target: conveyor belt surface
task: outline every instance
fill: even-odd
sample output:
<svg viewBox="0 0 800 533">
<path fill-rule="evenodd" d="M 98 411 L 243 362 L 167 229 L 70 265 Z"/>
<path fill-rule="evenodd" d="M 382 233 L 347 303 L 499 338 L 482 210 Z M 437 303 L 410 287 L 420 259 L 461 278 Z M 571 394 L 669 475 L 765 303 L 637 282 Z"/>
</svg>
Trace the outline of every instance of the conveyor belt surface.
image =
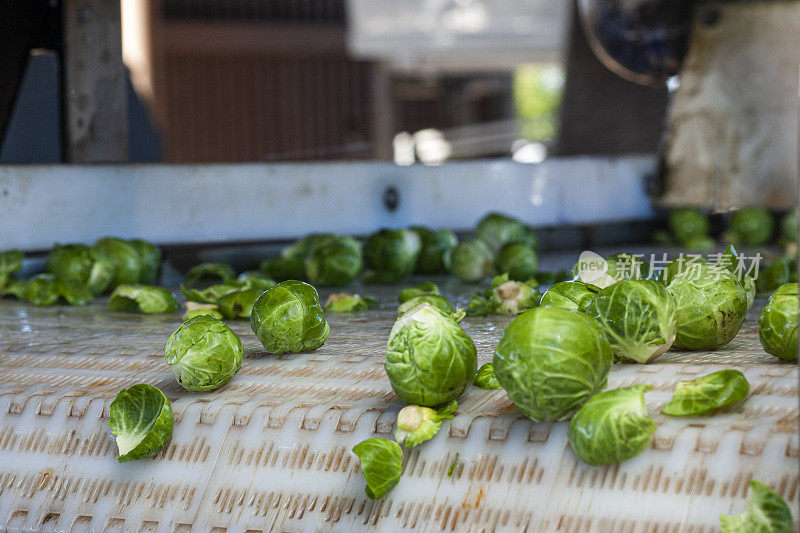
<svg viewBox="0 0 800 533">
<path fill-rule="evenodd" d="M 567 422 L 531 422 L 517 412 L 502 390 L 469 389 L 460 401 L 459 412 L 434 439 L 410 451 L 400 483 L 385 499 L 373 503 L 364 494 L 364 482 L 351 446 L 371 436 L 390 438 L 396 414 L 401 407 L 383 371 L 383 353 L 394 316 L 398 286 L 362 290 L 381 299 L 382 310 L 329 316 L 331 335 L 323 347 L 312 353 L 276 356 L 265 353 L 246 321 L 229 322 L 243 341 L 246 356 L 241 370 L 229 384 L 216 392 L 188 393 L 177 384 L 163 358 L 163 342 L 179 324 L 180 315 L 148 316 L 108 311 L 102 299 L 84 308 L 62 307 L 39 308 L 9 300 L 0 300 L 0 527 L 10 530 L 231 531 L 427 530 L 620 531 L 718 532 L 718 514 L 743 512 L 749 479 L 757 478 L 775 489 L 798 510 L 798 366 L 769 357 L 759 345 L 755 320 L 765 301 L 758 301 L 736 339 L 721 350 L 697 353 L 671 351 L 650 365 L 615 365 L 607 383 L 611 388 L 639 383 L 655 386 L 645 399 L 658 428 L 649 449 L 631 461 L 612 467 L 591 467 L 578 460 L 566 443 Z M 163 451 L 151 459 L 118 465 L 114 440 L 107 425 L 109 404 L 118 391 L 141 381 L 160 387 L 173 403 L 176 423 L 173 438 Z M 714 416 L 678 419 L 658 414 L 677 382 L 725 368 L 739 368 L 751 383 L 751 396 L 740 408 Z M 480 365 L 489 360 L 509 317 L 466 318 L 464 327 L 476 342 Z M 474 289 L 448 285 L 447 295 L 463 306 Z"/>
</svg>

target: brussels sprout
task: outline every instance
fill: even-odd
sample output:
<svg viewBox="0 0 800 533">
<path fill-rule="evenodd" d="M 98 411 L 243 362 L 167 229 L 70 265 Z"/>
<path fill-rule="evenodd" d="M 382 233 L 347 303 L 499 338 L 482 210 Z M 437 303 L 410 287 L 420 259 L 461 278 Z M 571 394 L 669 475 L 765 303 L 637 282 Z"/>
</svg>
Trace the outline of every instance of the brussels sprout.
<svg viewBox="0 0 800 533">
<path fill-rule="evenodd" d="M 604 329 L 614 354 L 619 360 L 647 363 L 666 351 L 675 340 L 677 324 L 675 303 L 671 295 L 663 285 L 653 280 L 624 280 L 599 291 L 587 306 L 585 312 L 595 318 Z"/>
<path fill-rule="evenodd" d="M 747 499 L 747 510 L 742 514 L 734 516 L 724 515 L 719 516 L 722 533 L 787 533 L 791 531 L 793 521 L 790 509 L 781 496 L 774 492 L 766 485 L 756 480 L 750 480 L 751 490 Z"/>
<path fill-rule="evenodd" d="M 317 291 L 312 285 L 296 280 L 288 280 L 261 294 L 255 302 L 250 318 L 252 329 L 267 351 L 274 354 L 293 353 L 315 350 L 323 345 L 329 334 L 330 328 L 324 316 Z"/>
<path fill-rule="evenodd" d="M 785 284 L 789 282 L 790 270 L 790 259 L 782 257 L 774 259 L 771 263 L 767 264 L 760 272 L 755 280 L 755 290 L 758 295 L 765 295 Z"/>
<path fill-rule="evenodd" d="M 709 251 L 713 250 L 716 246 L 716 241 L 712 238 L 707 236 L 705 237 L 692 239 L 683 244 L 686 249 L 696 251 Z"/>
<path fill-rule="evenodd" d="M 119 454 L 117 458 L 120 463 L 150 457 L 160 452 L 169 441 L 172 435 L 174 422 L 171 404 L 164 394 L 156 387 L 144 383 L 134 385 L 127 389 L 122 389 L 109 406 L 110 418 L 108 424 L 116 438 Z"/>
<path fill-rule="evenodd" d="M 281 257 L 277 258 L 266 259 L 260 263 L 259 268 L 269 276 L 280 282 L 292 279 L 299 279 L 301 280 L 306 278 L 305 269 L 305 264 L 303 260 Z"/>
<path fill-rule="evenodd" d="M 478 316 L 485 316 L 491 313 L 491 304 L 488 299 L 479 293 L 473 296 L 470 300 L 467 307 L 466 315 L 471 317 Z"/>
<path fill-rule="evenodd" d="M 138 283 L 141 277 L 144 265 L 135 247 L 126 241 L 116 238 L 108 237 L 98 240 L 93 246 L 100 251 L 105 255 L 105 259 L 113 265 L 113 276 L 107 288 L 112 290 L 117 286 L 123 284 L 134 284 Z"/>
<path fill-rule="evenodd" d="M 766 352 L 783 360 L 794 361 L 798 360 L 798 313 L 800 309 L 798 294 L 798 283 L 791 283 L 780 286 L 770 297 L 767 304 L 759 315 L 759 339 Z"/>
<path fill-rule="evenodd" d="M 138 254 L 142 265 L 141 275 L 139 282 L 148 285 L 152 285 L 156 283 L 158 277 L 162 256 L 161 250 L 154 244 L 144 240 L 138 239 L 127 241 L 134 247 Z"/>
<path fill-rule="evenodd" d="M 0 293 L 3 289 L 13 278 L 13 274 L 20 270 L 24 256 L 24 254 L 18 250 L 8 250 L 0 253 Z"/>
<path fill-rule="evenodd" d="M 246 289 L 227 292 L 218 299 L 217 304 L 219 310 L 223 316 L 228 319 L 243 318 L 250 318 L 255 301 L 265 291 L 259 288 Z"/>
<path fill-rule="evenodd" d="M 580 459 L 591 465 L 605 465 L 623 462 L 636 456 L 649 446 L 651 438 L 657 426 L 649 417 L 644 400 L 644 392 L 651 390 L 653 386 L 635 385 L 630 387 L 611 390 L 600 393 L 590 398 L 577 412 L 570 422 L 568 432 L 568 440 L 573 450 Z"/>
<path fill-rule="evenodd" d="M 334 293 L 330 295 L 324 307 L 324 311 L 337 313 L 342 312 L 351 312 L 367 310 L 379 306 L 379 301 L 368 296 L 360 296 L 342 292 L 343 293 Z"/>
<path fill-rule="evenodd" d="M 440 430 L 443 420 L 453 418 L 455 412 L 458 407 L 457 402 L 454 401 L 438 411 L 430 408 L 413 405 L 406 406 L 398 413 L 397 424 L 394 435 L 396 442 L 407 447 L 414 447 L 434 437 Z"/>
<path fill-rule="evenodd" d="M 114 276 L 115 268 L 114 264 L 103 250 L 99 248 L 92 248 L 79 244 L 56 245 L 47 258 L 45 267 L 46 271 L 52 273 L 59 279 L 77 282 L 87 287 L 93 295 L 98 295 L 105 291 L 111 283 Z"/>
<path fill-rule="evenodd" d="M 522 242 L 526 243 L 534 249 L 537 245 L 535 236 L 531 229 L 518 220 L 512 217 L 497 213 L 490 213 L 483 217 L 478 223 L 475 230 L 475 236 L 486 244 L 494 255 L 506 244 L 512 242 Z"/>
<path fill-rule="evenodd" d="M 537 268 L 537 257 L 534 249 L 525 243 L 517 242 L 512 242 L 504 245 L 499 251 L 495 259 L 495 268 L 497 272 L 505 273 L 509 274 L 510 279 L 520 281 L 531 279 L 536 274 Z"/>
<path fill-rule="evenodd" d="M 278 285 L 275 281 L 264 273 L 260 271 L 245 271 L 237 277 L 236 282 L 241 284 L 240 289 L 257 289 L 266 290 Z"/>
<path fill-rule="evenodd" d="M 357 277 L 363 267 L 361 245 L 356 240 L 348 237 L 339 237 L 328 241 L 313 248 L 305 262 L 306 273 L 311 282 L 324 286 L 342 286 L 348 284 Z"/>
<path fill-rule="evenodd" d="M 668 285 L 677 275 L 687 271 L 691 272 L 695 275 L 704 267 L 700 266 L 709 264 L 706 259 L 698 255 L 685 255 L 681 254 L 678 258 L 674 259 L 665 265 L 661 270 L 657 279 L 663 284 Z"/>
<path fill-rule="evenodd" d="M 479 368 L 474 379 L 473 384 L 477 387 L 483 389 L 500 389 L 502 388 L 495 376 L 493 363 L 486 363 Z"/>
<path fill-rule="evenodd" d="M 780 225 L 780 229 L 781 239 L 786 243 L 796 243 L 798 239 L 798 210 L 796 207 L 795 209 L 786 214 L 782 219 Z"/>
<path fill-rule="evenodd" d="M 186 311 L 182 317 L 182 321 L 185 322 L 197 316 L 208 315 L 220 320 L 223 320 L 223 315 L 218 311 L 218 306 L 214 304 L 200 303 L 189 301 L 186 304 Z"/>
<path fill-rule="evenodd" d="M 706 237 L 710 228 L 710 224 L 708 218 L 695 209 L 691 208 L 679 208 L 671 211 L 668 222 L 670 230 L 679 244 L 684 245 L 692 240 Z"/>
<path fill-rule="evenodd" d="M 676 303 L 677 325 L 676 337 L 674 345 L 679 348 L 694 350 L 713 350 L 725 345 L 733 339 L 741 327 L 747 311 L 747 297 L 744 289 L 737 279 L 727 270 L 710 264 L 701 264 L 698 269 L 685 271 L 674 278 L 667 287 L 668 292 L 672 295 Z"/>
<path fill-rule="evenodd" d="M 559 420 L 569 418 L 587 400 L 605 387 L 613 359 L 611 348 L 601 328 L 595 319 L 587 315 L 553 307 L 529 310 L 517 316 L 506 329 L 494 353 L 493 363 L 497 380 L 520 411 L 533 420 Z"/>
<path fill-rule="evenodd" d="M 431 295 L 438 295 L 440 292 L 438 287 L 435 283 L 429 282 L 425 282 L 413 287 L 403 289 L 398 295 L 398 301 L 402 304 L 409 300 L 418 296 Z"/>
<path fill-rule="evenodd" d="M 732 215 L 729 227 L 730 238 L 733 243 L 749 246 L 757 246 L 767 244 L 773 235 L 774 223 L 772 215 L 765 209 L 758 207 L 749 207 L 737 211 Z"/>
<path fill-rule="evenodd" d="M 709 414 L 722 407 L 738 403 L 746 397 L 749 391 L 749 384 L 744 375 L 738 370 L 727 369 L 690 380 L 678 382 L 672 399 L 662 408 L 661 413 L 673 416 L 689 416 Z"/>
<path fill-rule="evenodd" d="M 119 285 L 113 291 L 108 302 L 109 309 L 116 311 L 139 311 L 146 314 L 171 313 L 179 309 L 180 305 L 171 292 L 166 288 L 142 285 Z"/>
<path fill-rule="evenodd" d="M 506 281 L 493 288 L 490 299 L 491 311 L 494 314 L 516 315 L 524 311 L 539 306 L 540 295 L 535 285 L 535 281 L 522 283 L 517 281 Z"/>
<path fill-rule="evenodd" d="M 564 308 L 569 310 L 584 311 L 594 296 L 598 293 L 599 289 L 595 286 L 586 284 L 579 281 L 566 281 L 557 283 L 549 288 L 543 295 L 540 302 L 540 307 L 555 307 Z"/>
<path fill-rule="evenodd" d="M 27 280 L 11 280 L 7 286 L 3 290 L 0 294 L 4 297 L 8 296 L 12 296 L 25 302 L 27 299 L 28 288 L 31 282 Z"/>
<path fill-rule="evenodd" d="M 401 316 L 410 310 L 422 304 L 427 304 L 444 314 L 449 316 L 455 311 L 449 301 L 444 297 L 440 295 L 424 295 L 415 297 L 399 305 L 397 309 L 397 317 Z"/>
<path fill-rule="evenodd" d="M 241 367 L 243 351 L 240 339 L 226 324 L 209 315 L 200 315 L 182 323 L 176 331 L 171 334 L 165 345 L 165 358 L 177 380 L 186 389 L 192 391 L 205 391 L 214 390 L 228 383 Z"/>
<path fill-rule="evenodd" d="M 411 227 L 409 229 L 415 232 L 419 236 L 421 243 L 421 250 L 417 261 L 416 272 L 423 274 L 436 274 L 443 273 L 448 269 L 451 250 L 458 244 L 458 240 L 456 236 L 452 231 L 444 229 L 436 231 L 423 227 Z"/>
<path fill-rule="evenodd" d="M 386 353 L 385 368 L 392 387 L 398 397 L 406 403 L 428 407 L 434 407 L 457 399 L 474 378 L 477 365 L 477 353 L 474 343 L 454 319 L 443 314 L 428 303 L 417 306 L 397 319 L 390 333 Z"/>
<path fill-rule="evenodd" d="M 471 283 L 477 282 L 486 276 L 491 274 L 493 270 L 493 256 L 491 251 L 487 245 L 481 240 L 472 238 L 461 241 L 452 251 L 449 262 L 451 273 L 464 282 Z"/>
<path fill-rule="evenodd" d="M 91 302 L 94 296 L 90 290 L 86 286 L 71 280 L 64 280 L 56 278 L 54 281 L 55 289 L 59 296 L 65 300 L 69 305 L 78 306 L 86 305 Z"/>
<path fill-rule="evenodd" d="M 314 249 L 321 245 L 328 244 L 337 240 L 340 236 L 330 233 L 317 233 L 308 235 L 297 241 L 291 245 L 283 249 L 281 255 L 282 257 L 301 261 L 305 261 L 311 254 Z"/>
<path fill-rule="evenodd" d="M 52 275 L 46 274 L 41 274 L 34 277 L 28 281 L 25 298 L 28 302 L 38 306 L 45 306 L 54 305 L 58 300 L 60 296 L 56 280 Z"/>
<path fill-rule="evenodd" d="M 206 283 L 214 281 L 218 281 L 222 283 L 226 283 L 235 279 L 236 277 L 234 270 L 230 265 L 223 263 L 218 263 L 209 262 L 196 265 L 192 267 L 187 271 L 185 281 L 186 286 L 188 287 L 198 283 Z"/>
<path fill-rule="evenodd" d="M 371 269 L 370 273 L 365 279 L 371 282 L 386 283 L 400 282 L 414 271 L 421 248 L 420 238 L 414 231 L 402 229 L 396 230 L 382 229 L 368 238 L 364 247 L 364 261 L 367 268 Z"/>
<path fill-rule="evenodd" d="M 402 448 L 396 442 L 379 438 L 372 438 L 357 444 L 352 450 L 360 459 L 361 468 L 366 481 L 365 493 L 369 499 L 376 500 L 381 498 L 396 486 L 400 479 L 402 468 Z"/>
</svg>

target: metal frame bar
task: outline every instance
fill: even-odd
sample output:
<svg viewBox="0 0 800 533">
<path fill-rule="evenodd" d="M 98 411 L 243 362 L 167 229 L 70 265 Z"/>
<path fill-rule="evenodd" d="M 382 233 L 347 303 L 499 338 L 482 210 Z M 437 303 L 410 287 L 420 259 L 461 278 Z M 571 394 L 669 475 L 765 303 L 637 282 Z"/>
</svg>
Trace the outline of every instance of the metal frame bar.
<svg viewBox="0 0 800 533">
<path fill-rule="evenodd" d="M 517 217 L 534 226 L 578 225 L 652 218 L 653 212 L 646 190 L 647 178 L 655 172 L 655 157 L 645 156 L 552 158 L 538 164 L 522 164 L 504 160 L 455 162 L 440 166 L 403 166 L 375 162 L 300 164 L 123 165 L 41 165 L 0 167 L 0 248 L 47 249 L 55 242 L 90 242 L 103 235 L 146 238 L 161 244 L 263 241 L 294 238 L 317 230 L 362 235 L 383 227 L 396 227 L 419 224 L 463 230 L 471 228 L 487 211 L 501 211 Z M 393 211 L 383 201 L 390 187 L 396 190 L 399 201 Z"/>
</svg>

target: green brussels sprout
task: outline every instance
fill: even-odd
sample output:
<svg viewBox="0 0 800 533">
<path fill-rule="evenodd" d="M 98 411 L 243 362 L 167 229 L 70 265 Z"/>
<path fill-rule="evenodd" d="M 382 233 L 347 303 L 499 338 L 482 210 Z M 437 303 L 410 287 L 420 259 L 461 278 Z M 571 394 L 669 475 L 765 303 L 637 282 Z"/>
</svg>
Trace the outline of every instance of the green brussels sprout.
<svg viewBox="0 0 800 533">
<path fill-rule="evenodd" d="M 526 244 L 521 242 L 512 242 L 504 245 L 499 251 L 495 259 L 495 268 L 497 272 L 504 273 L 508 273 L 510 279 L 518 281 L 524 281 L 532 278 L 536 274 L 538 262 L 536 253 L 533 248 Z"/>
<path fill-rule="evenodd" d="M 313 286 L 298 280 L 288 280 L 261 294 L 255 301 L 250 319 L 252 329 L 266 350 L 272 354 L 294 353 L 315 350 L 323 345 L 329 334 L 330 328 L 324 316 L 317 291 Z"/>
<path fill-rule="evenodd" d="M 294 279 L 306 279 L 304 260 L 280 257 L 263 260 L 259 265 L 259 269 L 278 282 Z"/>
<path fill-rule="evenodd" d="M 500 389 L 502 388 L 496 378 L 494 371 L 494 364 L 490 362 L 483 365 L 477 371 L 473 384 L 477 387 L 483 389 Z"/>
<path fill-rule="evenodd" d="M 489 315 L 491 311 L 491 304 L 489 300 L 481 294 L 479 293 L 471 297 L 466 310 L 466 315 L 472 317 Z"/>
<path fill-rule="evenodd" d="M 570 422 L 568 432 L 568 440 L 573 450 L 580 459 L 591 465 L 605 465 L 623 462 L 636 456 L 649 446 L 651 438 L 657 426 L 649 417 L 644 400 L 644 392 L 651 390 L 653 386 L 643 385 L 635 385 L 630 387 L 611 390 L 600 393 L 590 398 L 577 412 Z"/>
<path fill-rule="evenodd" d="M 710 223 L 707 217 L 694 208 L 678 208 L 672 210 L 669 215 L 668 225 L 672 234 L 680 245 L 684 245 L 693 240 L 706 237 L 710 228 Z"/>
<path fill-rule="evenodd" d="M 516 315 L 524 311 L 538 306 L 540 301 L 540 295 L 534 281 L 530 282 L 522 282 L 510 280 L 499 284 L 492 289 L 491 296 L 489 300 L 491 307 L 491 313 L 495 314 Z"/>
<path fill-rule="evenodd" d="M 642 363 L 649 362 L 666 351 L 675 340 L 677 324 L 676 306 L 672 296 L 662 284 L 652 280 L 624 280 L 599 291 L 591 300 L 584 312 L 594 317 L 603 328 L 616 358 L 620 360 Z"/>
<path fill-rule="evenodd" d="M 677 326 L 675 347 L 691 350 L 713 350 L 725 345 L 733 339 L 741 327 L 747 311 L 747 296 L 744 289 L 735 276 L 725 269 L 706 263 L 693 270 L 687 270 L 673 278 L 667 287 L 668 292 L 672 295 L 676 304 Z"/>
<path fill-rule="evenodd" d="M 117 459 L 120 463 L 154 456 L 166 446 L 172 436 L 174 423 L 172 407 L 166 396 L 157 387 L 142 383 L 120 391 L 111 403 L 109 408 L 110 418 L 108 424 L 116 438 L 119 454 Z"/>
<path fill-rule="evenodd" d="M 462 281 L 468 283 L 473 283 L 478 282 L 486 276 L 492 274 L 493 270 L 493 256 L 491 250 L 482 240 L 471 238 L 462 241 L 453 249 L 449 260 L 451 273 L 457 277 Z"/>
<path fill-rule="evenodd" d="M 493 361 L 496 378 L 520 411 L 534 421 L 568 419 L 587 400 L 605 387 L 613 359 L 611 348 L 600 326 L 594 318 L 584 314 L 553 307 L 529 310 L 517 316 L 506 329 L 494 353 Z"/>
<path fill-rule="evenodd" d="M 235 279 L 236 275 L 233 269 L 230 265 L 223 263 L 206 262 L 194 266 L 189 269 L 186 274 L 185 283 L 187 287 L 200 283 L 206 283 L 214 281 L 218 281 L 221 283 L 226 283 Z"/>
<path fill-rule="evenodd" d="M 421 250 L 417 261 L 416 272 L 422 274 L 438 274 L 446 272 L 449 266 L 449 259 L 452 249 L 458 244 L 458 240 L 456 236 L 452 231 L 444 229 L 433 231 L 428 228 L 416 226 L 408 229 L 415 232 L 419 236 L 421 244 Z"/>
<path fill-rule="evenodd" d="M 758 295 L 765 295 L 785 284 L 789 282 L 790 272 L 790 258 L 778 257 L 763 267 L 755 280 L 755 290 Z"/>
<path fill-rule="evenodd" d="M 733 245 L 729 245 L 724 252 L 720 256 L 716 264 L 718 266 L 726 269 L 737 277 L 745 290 L 747 298 L 747 303 L 748 311 L 752 306 L 754 301 L 756 290 L 756 284 L 754 279 L 750 276 L 746 274 L 743 263 L 740 256 Z"/>
<path fill-rule="evenodd" d="M 116 311 L 138 311 L 146 314 L 171 313 L 179 309 L 180 305 L 171 292 L 165 288 L 145 285 L 119 285 L 113 291 L 108 302 L 109 309 Z"/>
<path fill-rule="evenodd" d="M 400 282 L 414 271 L 421 248 L 420 238 L 414 231 L 403 229 L 396 230 L 382 229 L 368 238 L 364 247 L 364 259 L 366 267 L 372 271 L 366 278 L 369 282 L 388 283 Z"/>
<path fill-rule="evenodd" d="M 379 301 L 368 296 L 360 296 L 342 292 L 343 293 L 334 293 L 330 295 L 324 307 L 324 311 L 337 313 L 344 312 L 351 312 L 367 310 L 379 306 Z"/>
<path fill-rule="evenodd" d="M 696 251 L 709 251 L 713 250 L 716 246 L 716 240 L 710 237 L 706 236 L 706 237 L 692 239 L 683 244 L 686 249 Z"/>
<path fill-rule="evenodd" d="M 366 481 L 365 493 L 370 500 L 378 500 L 394 488 L 399 482 L 402 470 L 402 448 L 398 443 L 386 439 L 372 438 L 357 444 L 352 450 L 359 458 L 362 471 Z"/>
<path fill-rule="evenodd" d="M 697 273 L 703 267 L 699 265 L 706 265 L 710 263 L 704 258 L 698 255 L 690 255 L 684 256 L 682 253 L 678 258 L 674 259 L 665 265 L 659 273 L 658 279 L 662 284 L 667 285 L 679 274 L 688 271 Z"/>
<path fill-rule="evenodd" d="M 4 288 L 13 278 L 13 274 L 20 270 L 21 268 L 24 255 L 20 250 L 8 250 L 0 253 L 0 294 Z"/>
<path fill-rule="evenodd" d="M 734 516 L 724 515 L 719 516 L 722 533 L 790 533 L 793 521 L 790 509 L 781 496 L 774 492 L 766 485 L 756 480 L 750 480 L 751 490 L 747 499 L 747 510 L 742 514 Z"/>
<path fill-rule="evenodd" d="M 429 282 L 425 282 L 413 287 L 407 288 L 400 291 L 398 295 L 398 301 L 402 304 L 409 300 L 418 296 L 431 295 L 437 295 L 440 293 L 439 288 L 435 283 Z"/>
<path fill-rule="evenodd" d="M 117 238 L 108 237 L 98 240 L 93 246 L 100 251 L 105 255 L 105 259 L 109 261 L 113 266 L 113 276 L 107 288 L 111 290 L 122 284 L 134 284 L 138 283 L 141 277 L 144 265 L 136 248 L 128 242 Z"/>
<path fill-rule="evenodd" d="M 186 310 L 182 317 L 182 321 L 185 322 L 197 316 L 208 315 L 220 320 L 224 318 L 222 314 L 220 313 L 216 304 L 200 303 L 189 301 L 186 304 Z"/>
<path fill-rule="evenodd" d="M 243 318 L 250 318 L 255 301 L 265 290 L 258 288 L 252 289 L 244 289 L 231 291 L 224 294 L 217 301 L 218 310 L 220 311 L 224 318 L 230 319 Z"/>
<path fill-rule="evenodd" d="M 47 257 L 45 268 L 47 272 L 54 274 L 57 278 L 76 282 L 86 286 L 95 295 L 101 294 L 108 288 L 114 277 L 115 267 L 104 251 L 98 248 L 93 248 L 80 244 L 72 244 L 68 245 L 56 245 Z"/>
<path fill-rule="evenodd" d="M 564 281 L 552 285 L 542 296 L 540 303 L 540 307 L 557 307 L 577 311 L 585 311 L 588 305 L 599 290 L 596 286 L 591 285 L 578 281 Z"/>
<path fill-rule="evenodd" d="M 424 303 L 429 305 L 440 312 L 445 315 L 451 315 L 455 311 L 449 301 L 444 296 L 429 294 L 415 297 L 399 305 L 397 309 L 397 317 L 401 316 L 410 310 Z"/>
<path fill-rule="evenodd" d="M 781 239 L 786 243 L 796 243 L 798 240 L 798 210 L 796 207 L 795 209 L 786 214 L 782 219 L 780 225 L 780 229 Z"/>
<path fill-rule="evenodd" d="M 309 280 L 316 284 L 324 286 L 342 286 L 348 284 L 357 277 L 363 267 L 361 245 L 355 240 L 348 237 L 342 237 L 320 245 L 312 249 L 305 263 L 305 268 Z"/>
<path fill-rule="evenodd" d="M 142 266 L 141 274 L 139 282 L 146 285 L 153 285 L 157 282 L 162 257 L 162 253 L 159 247 L 154 244 L 144 240 L 138 239 L 127 241 L 133 246 L 139 255 Z"/>
<path fill-rule="evenodd" d="M 415 307 L 398 318 L 390 333 L 387 345 L 385 368 L 392 387 L 398 397 L 406 403 L 428 407 L 434 407 L 456 400 L 473 380 L 477 365 L 477 353 L 474 343 L 455 320 L 426 303 Z"/>
<path fill-rule="evenodd" d="M 301 261 L 305 261 L 311 254 L 313 250 L 319 246 L 327 244 L 337 240 L 340 236 L 330 233 L 317 233 L 308 235 L 282 250 L 281 255 L 282 257 Z"/>
<path fill-rule="evenodd" d="M 486 244 L 494 255 L 506 244 L 513 242 L 523 242 L 535 249 L 537 245 L 536 238 L 532 230 L 520 221 L 512 217 L 497 213 L 489 213 L 480 220 L 477 225 L 475 231 L 475 236 Z"/>
<path fill-rule="evenodd" d="M 28 302 L 38 306 L 49 306 L 57 303 L 60 296 L 55 277 L 49 274 L 39 274 L 28 281 L 25 298 Z"/>
<path fill-rule="evenodd" d="M 396 442 L 407 447 L 414 447 L 434 437 L 439 431 L 444 420 L 453 418 L 458 407 L 457 402 L 453 401 L 438 411 L 430 408 L 413 405 L 409 405 L 400 410 L 397 417 L 397 423 L 394 435 Z"/>
<path fill-rule="evenodd" d="M 75 306 L 84 306 L 91 302 L 94 296 L 90 290 L 86 286 L 71 280 L 64 280 L 57 278 L 54 281 L 55 289 L 59 296 L 70 305 Z"/>
<path fill-rule="evenodd" d="M 267 290 L 277 285 L 277 283 L 270 277 L 261 271 L 245 271 L 237 277 L 236 282 L 241 284 L 240 289 L 256 289 Z"/>
<path fill-rule="evenodd" d="M 798 313 L 800 309 L 798 294 L 798 283 L 791 283 L 780 286 L 770 297 L 767 304 L 759 315 L 759 339 L 766 352 L 781 359 L 789 361 L 798 361 Z"/>
<path fill-rule="evenodd" d="M 170 336 L 165 345 L 165 358 L 177 380 L 188 391 L 208 391 L 217 389 L 228 383 L 240 369 L 243 357 L 242 343 L 236 334 L 224 323 L 209 315 L 199 315 L 183 323 Z"/>
<path fill-rule="evenodd" d="M 729 228 L 730 238 L 733 243 L 748 246 L 758 246 L 766 244 L 770 241 L 774 228 L 774 221 L 772 215 L 765 209 L 758 207 L 749 207 L 736 211 L 731 218 Z"/>
<path fill-rule="evenodd" d="M 662 408 L 661 413 L 673 416 L 691 416 L 709 414 L 719 409 L 742 401 L 747 395 L 749 391 L 749 384 L 744 375 L 738 370 L 727 369 L 694 379 L 678 382 L 672 399 Z"/>
</svg>

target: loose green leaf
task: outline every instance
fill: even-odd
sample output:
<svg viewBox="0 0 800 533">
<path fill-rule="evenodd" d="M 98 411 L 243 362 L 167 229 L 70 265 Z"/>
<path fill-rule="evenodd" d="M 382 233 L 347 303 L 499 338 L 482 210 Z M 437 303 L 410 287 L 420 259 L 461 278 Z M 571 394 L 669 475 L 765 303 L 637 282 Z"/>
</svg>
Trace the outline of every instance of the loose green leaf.
<svg viewBox="0 0 800 533">
<path fill-rule="evenodd" d="M 474 317 L 477 316 L 485 316 L 489 314 L 491 310 L 491 304 L 485 297 L 480 294 L 475 294 L 469 301 L 466 311 L 466 315 Z"/>
<path fill-rule="evenodd" d="M 119 285 L 113 291 L 108 302 L 109 309 L 116 311 L 141 312 L 147 314 L 172 313 L 179 309 L 180 305 L 172 293 L 166 288 L 143 285 Z"/>
<path fill-rule="evenodd" d="M 147 384 L 138 384 L 120 391 L 110 405 L 110 419 L 108 423 L 116 439 L 119 452 L 118 461 L 123 462 L 137 460 L 155 455 L 165 446 L 172 436 L 174 422 L 171 404 L 164 394 L 157 388 Z"/>
<path fill-rule="evenodd" d="M 792 517 L 790 509 L 784 500 L 766 485 L 756 480 L 750 480 L 751 490 L 747 499 L 747 508 L 744 513 L 736 516 L 723 515 L 719 517 L 722 533 L 790 533 L 792 526 Z"/>
<path fill-rule="evenodd" d="M 672 399 L 660 410 L 664 414 L 675 416 L 692 416 L 712 413 L 720 408 L 740 402 L 746 397 L 749 391 L 749 384 L 744 375 L 738 370 L 727 369 L 690 380 L 678 382 Z"/>
<path fill-rule="evenodd" d="M 424 282 L 414 287 L 410 287 L 402 290 L 398 295 L 398 300 L 400 304 L 404 303 L 411 299 L 419 296 L 432 295 L 436 295 L 440 294 L 439 288 L 434 282 Z"/>
<path fill-rule="evenodd" d="M 582 406 L 571 420 L 568 431 L 568 440 L 574 452 L 585 462 L 592 465 L 605 465 L 623 462 L 636 456 L 649 446 L 652 434 L 656 431 L 656 425 L 649 417 L 644 400 L 644 392 L 651 390 L 652 386 L 636 385 L 631 387 L 610 390 L 600 393 L 591 398 Z"/>
<path fill-rule="evenodd" d="M 13 274 L 20 270 L 25 255 L 19 250 L 8 250 L 0 253 L 0 294 L 4 288 L 13 278 Z"/>
<path fill-rule="evenodd" d="M 359 457 L 362 471 L 367 484 L 365 490 L 366 495 L 372 500 L 380 499 L 396 486 L 400 479 L 402 468 L 402 449 L 396 442 L 385 439 L 373 438 L 357 444 L 352 451 Z"/>
<path fill-rule="evenodd" d="M 189 301 L 200 303 L 216 304 L 222 296 L 230 292 L 242 290 L 244 283 L 236 280 L 231 280 L 226 283 L 213 285 L 201 290 L 200 289 L 188 288 L 182 284 L 179 286 L 182 292 Z"/>
<path fill-rule="evenodd" d="M 540 303 L 540 307 L 559 307 L 571 310 L 580 311 L 584 311 L 588 306 L 592 299 L 600 291 L 598 287 L 578 281 L 566 281 L 554 284 L 543 294 Z"/>
<path fill-rule="evenodd" d="M 456 455 L 453 461 L 449 467 L 447 473 L 447 478 L 451 478 L 459 461 L 460 453 L 456 451 Z"/>
<path fill-rule="evenodd" d="M 502 388 L 496 378 L 494 371 L 494 366 L 491 362 L 485 364 L 478 369 L 473 384 L 477 387 L 483 389 L 500 389 Z"/>
<path fill-rule="evenodd" d="M 217 281 L 223 284 L 236 278 L 236 274 L 230 265 L 223 263 L 214 263 L 208 262 L 196 265 L 190 268 L 187 272 L 185 281 L 186 287 L 191 286 L 197 283 L 204 283 Z"/>
<path fill-rule="evenodd" d="M 343 293 L 334 293 L 330 295 L 324 307 L 324 311 L 336 313 L 362 311 L 380 306 L 379 301 L 368 296 L 360 296 L 342 292 Z"/>
<path fill-rule="evenodd" d="M 192 391 L 205 391 L 214 390 L 228 383 L 241 367 L 243 352 L 240 339 L 226 324 L 209 315 L 199 315 L 185 322 L 168 338 L 165 347 L 165 358 L 178 382 L 186 389 Z"/>
<path fill-rule="evenodd" d="M 395 439 L 398 443 L 407 447 L 414 447 L 434 437 L 440 429 L 443 420 L 453 418 L 458 406 L 456 400 L 438 411 L 430 408 L 414 405 L 405 406 L 397 415 L 397 424 L 394 435 Z"/>
</svg>

